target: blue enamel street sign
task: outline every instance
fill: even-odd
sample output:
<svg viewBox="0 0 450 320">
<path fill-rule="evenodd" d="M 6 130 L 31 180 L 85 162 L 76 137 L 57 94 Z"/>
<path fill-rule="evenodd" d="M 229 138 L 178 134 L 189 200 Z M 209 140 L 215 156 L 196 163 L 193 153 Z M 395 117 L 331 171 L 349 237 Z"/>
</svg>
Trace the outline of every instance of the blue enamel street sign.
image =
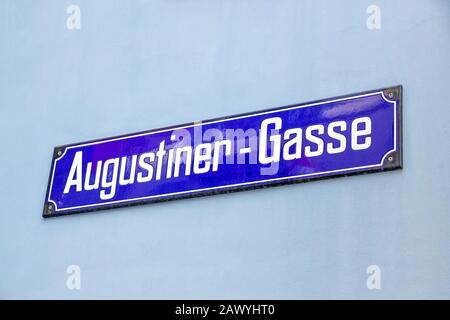
<svg viewBox="0 0 450 320">
<path fill-rule="evenodd" d="M 292 183 L 337 176 L 396 169 L 402 167 L 401 140 L 401 118 L 402 86 L 397 86 L 379 90 L 216 119 L 170 127 L 110 138 L 55 147 L 53 156 L 43 216 L 48 217 L 109 208 L 241 190 L 288 183 Z"/>
</svg>

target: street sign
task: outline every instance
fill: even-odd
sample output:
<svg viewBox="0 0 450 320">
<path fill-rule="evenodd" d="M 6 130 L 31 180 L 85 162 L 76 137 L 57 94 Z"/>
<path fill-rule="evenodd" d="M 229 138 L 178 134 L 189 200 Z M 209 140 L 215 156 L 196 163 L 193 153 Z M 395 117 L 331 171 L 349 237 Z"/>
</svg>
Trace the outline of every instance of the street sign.
<svg viewBox="0 0 450 320">
<path fill-rule="evenodd" d="M 49 217 L 96 210 L 256 188 L 354 174 L 397 169 L 402 168 L 401 133 L 402 86 L 397 86 L 367 92 L 215 119 L 92 141 L 55 147 L 53 156 L 43 215 Z"/>
</svg>

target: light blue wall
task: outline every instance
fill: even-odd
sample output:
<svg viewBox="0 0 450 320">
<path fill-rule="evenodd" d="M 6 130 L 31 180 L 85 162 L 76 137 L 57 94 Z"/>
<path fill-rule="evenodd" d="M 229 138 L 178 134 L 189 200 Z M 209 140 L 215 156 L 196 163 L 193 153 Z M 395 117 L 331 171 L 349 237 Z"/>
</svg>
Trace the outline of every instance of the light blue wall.
<svg viewBox="0 0 450 320">
<path fill-rule="evenodd" d="M 450 1 L 342 1 L 258 0 L 39 1 L 1 0 L 0 5 L 0 298 L 401 298 L 450 298 L 450 125 Z M 357 92 L 397 84 L 404 85 L 404 170 L 331 180 L 50 219 L 41 217 L 53 146 L 59 145 Z M 82 286 L 79 291 L 66 289 L 66 266 L 73 264 L 81 266 Z M 369 291 L 366 286 L 366 268 L 373 263 L 382 269 L 382 289 Z M 66 7 L 73 2 L 81 7 L 81 30 L 66 29 Z M 371 3 L 381 6 L 381 30 L 368 30 L 366 9 Z"/>
</svg>

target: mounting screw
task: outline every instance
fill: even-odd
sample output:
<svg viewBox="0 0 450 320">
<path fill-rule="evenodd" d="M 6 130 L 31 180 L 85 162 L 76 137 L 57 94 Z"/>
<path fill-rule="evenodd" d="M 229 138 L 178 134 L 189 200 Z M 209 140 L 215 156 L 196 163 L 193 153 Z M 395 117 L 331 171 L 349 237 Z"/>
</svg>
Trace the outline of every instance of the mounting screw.
<svg viewBox="0 0 450 320">
<path fill-rule="evenodd" d="M 391 92 L 389 92 L 388 96 L 391 98 L 393 98 L 394 94 Z"/>
<path fill-rule="evenodd" d="M 391 162 L 395 159 L 394 158 L 393 156 L 389 156 L 388 159 L 389 162 Z"/>
<path fill-rule="evenodd" d="M 47 210 L 50 214 L 53 210 L 53 205 L 51 204 L 50 203 L 47 207 Z"/>
<path fill-rule="evenodd" d="M 62 152 L 60 149 L 57 153 L 58 156 L 61 156 Z"/>
</svg>

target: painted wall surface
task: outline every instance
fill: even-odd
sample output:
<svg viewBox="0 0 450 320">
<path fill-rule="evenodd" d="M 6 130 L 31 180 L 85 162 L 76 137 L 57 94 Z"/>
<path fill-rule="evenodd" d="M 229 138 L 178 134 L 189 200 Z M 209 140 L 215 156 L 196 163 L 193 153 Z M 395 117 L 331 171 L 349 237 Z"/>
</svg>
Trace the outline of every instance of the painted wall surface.
<svg viewBox="0 0 450 320">
<path fill-rule="evenodd" d="M 318 298 L 450 298 L 450 152 L 450 86 L 450 0 L 413 1 L 187 0 L 109 1 L 32 1 L 4 0 L 0 2 L 0 203 L 0 298 L 153 298 L 215 298 L 287 299 Z M 404 170 L 331 180 L 50 219 L 41 218 L 53 146 L 65 144 L 352 93 L 397 84 L 404 85 Z M 373 264 L 381 269 L 381 290 L 368 290 L 366 269 Z M 66 283 L 70 264 L 81 268 L 81 289 L 69 290 Z M 81 28 L 72 30 L 67 9 L 73 3 L 81 9 Z M 381 11 L 380 29 L 372 29 L 367 7 L 377 5 Z"/>
</svg>

